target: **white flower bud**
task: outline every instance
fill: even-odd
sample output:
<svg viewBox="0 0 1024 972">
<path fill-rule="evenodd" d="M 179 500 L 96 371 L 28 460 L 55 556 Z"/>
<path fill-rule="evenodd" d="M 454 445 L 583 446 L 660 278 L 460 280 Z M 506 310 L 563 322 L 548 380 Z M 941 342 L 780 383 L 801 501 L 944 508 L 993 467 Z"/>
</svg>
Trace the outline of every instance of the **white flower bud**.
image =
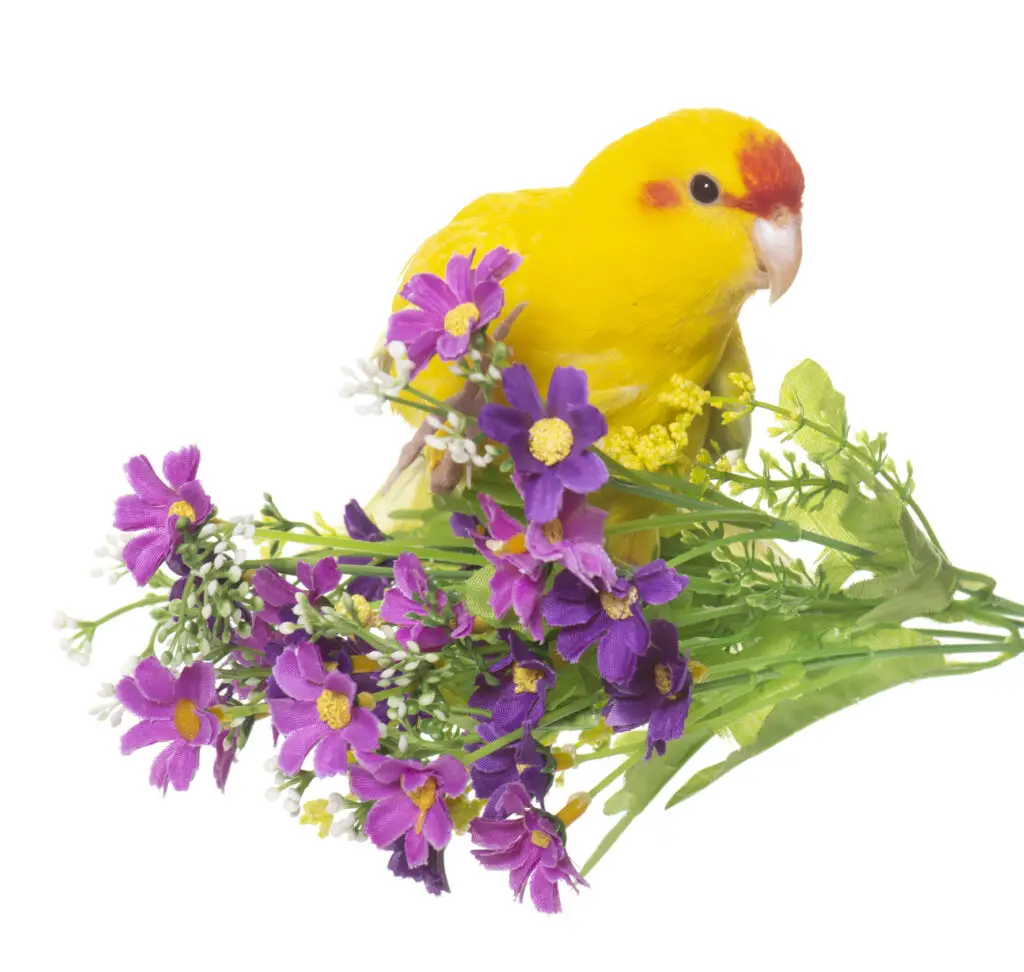
<svg viewBox="0 0 1024 972">
<path fill-rule="evenodd" d="M 328 798 L 326 809 L 328 813 L 333 815 L 339 813 L 345 804 L 345 802 L 340 794 L 336 793 L 331 793 Z"/>
</svg>

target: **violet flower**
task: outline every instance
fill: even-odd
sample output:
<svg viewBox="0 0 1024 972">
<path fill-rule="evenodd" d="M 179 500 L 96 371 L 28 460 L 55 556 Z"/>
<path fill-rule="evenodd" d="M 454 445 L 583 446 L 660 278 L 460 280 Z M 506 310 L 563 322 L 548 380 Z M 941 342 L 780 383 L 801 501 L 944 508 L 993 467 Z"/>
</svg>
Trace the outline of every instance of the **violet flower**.
<svg viewBox="0 0 1024 972">
<path fill-rule="evenodd" d="M 515 464 L 517 483 L 524 497 L 526 517 L 532 523 L 545 524 L 559 516 L 565 490 L 583 495 L 597 490 L 608 481 L 608 471 L 603 461 L 587 449 L 608 432 L 607 423 L 599 410 L 588 402 L 587 376 L 583 371 L 569 367 L 556 368 L 549 384 L 547 405 L 541 400 L 536 386 L 526 367 L 520 364 L 505 369 L 502 374 L 503 387 L 509 406 L 490 403 L 483 406 L 478 420 L 481 430 L 492 439 L 506 445 Z"/>
<path fill-rule="evenodd" d="M 498 749 L 483 757 L 475 760 L 469 767 L 473 788 L 477 798 L 489 801 L 483 816 L 493 816 L 490 800 L 508 784 L 522 784 L 531 796 L 543 805 L 543 801 L 552 784 L 553 775 L 552 763 L 538 745 L 530 733 L 525 733 L 522 738 Z M 467 746 L 467 752 L 474 752 L 483 745 L 494 741 L 507 734 L 506 730 L 492 723 L 482 723 L 477 726 L 477 732 L 481 741 Z"/>
<path fill-rule="evenodd" d="M 314 749 L 314 771 L 320 778 L 347 772 L 349 747 L 359 751 L 372 751 L 377 747 L 383 728 L 376 715 L 356 703 L 356 685 L 348 675 L 336 670 L 328 672 L 322 660 L 318 646 L 305 642 L 285 650 L 273 668 L 274 679 L 288 697 L 268 699 L 273 727 L 287 737 L 278 756 L 278 766 L 287 775 L 296 775 L 310 751 Z"/>
<path fill-rule="evenodd" d="M 545 572 L 543 562 L 526 551 L 525 527 L 501 508 L 492 497 L 481 493 L 478 498 L 484 514 L 487 530 L 482 528 L 476 518 L 462 514 L 454 514 L 451 519 L 452 530 L 458 536 L 469 538 L 495 568 L 495 572 L 490 582 L 490 603 L 496 617 L 500 619 L 512 608 L 522 624 L 534 640 L 541 641 L 543 636 L 543 624 L 541 612 L 541 599 L 545 584 Z"/>
<path fill-rule="evenodd" d="M 437 650 L 453 640 L 465 637 L 471 633 L 474 619 L 460 602 L 450 602 L 447 594 L 442 589 L 432 593 L 424 568 L 418 558 L 412 553 L 404 552 L 397 558 L 394 568 L 395 586 L 385 592 L 380 612 L 381 619 L 397 626 L 396 640 L 404 646 L 411 640 L 426 652 Z"/>
<path fill-rule="evenodd" d="M 451 838 L 453 827 L 444 796 L 456 797 L 464 791 L 469 776 L 462 762 L 450 755 L 441 755 L 428 764 L 359 752 L 358 763 L 350 769 L 349 778 L 353 790 L 362 801 L 375 801 L 366 818 L 364 830 L 377 847 L 388 848 L 403 836 L 406 860 L 410 869 L 425 866 L 429 861 L 429 849 L 442 850 Z"/>
<path fill-rule="evenodd" d="M 180 516 L 193 524 L 200 524 L 212 513 L 212 502 L 195 476 L 201 456 L 197 446 L 189 446 L 177 452 L 168 452 L 163 461 L 163 473 L 167 483 L 159 478 L 146 456 L 135 456 L 123 467 L 134 493 L 120 497 L 116 502 L 114 524 L 119 531 L 145 531 L 128 541 L 121 556 L 139 587 L 144 586 L 177 548 L 183 534 L 176 528 Z"/>
<path fill-rule="evenodd" d="M 470 824 L 471 840 L 481 848 L 471 852 L 487 869 L 510 871 L 510 885 L 517 900 L 522 901 L 528 884 L 532 902 L 539 911 L 546 913 L 561 912 L 558 882 L 565 882 L 574 890 L 586 883 L 565 852 L 563 828 L 560 821 L 534 808 L 525 789 L 520 784 L 512 784 L 503 790 L 496 800 L 499 819 L 477 818 Z"/>
<path fill-rule="evenodd" d="M 646 654 L 639 660 L 635 674 L 629 681 L 621 684 L 605 684 L 610 698 L 603 711 L 607 725 L 617 732 L 630 730 L 646 724 L 648 728 L 647 743 L 647 759 L 655 751 L 664 755 L 666 742 L 682 736 L 692 699 L 692 680 L 687 657 L 680 655 L 678 631 L 673 623 L 657 619 L 650 622 L 651 644 Z"/>
<path fill-rule="evenodd" d="M 216 753 L 213 770 L 215 783 L 221 791 L 225 791 L 226 784 L 231 768 L 237 757 L 237 753 L 232 736 L 232 730 L 228 729 L 221 732 L 217 737 L 214 743 Z"/>
<path fill-rule="evenodd" d="M 351 500 L 344 508 L 344 522 L 348 536 L 352 539 L 364 542 L 381 542 L 389 539 L 372 521 L 357 501 Z M 349 594 L 363 596 L 368 602 L 376 602 L 382 599 L 386 586 L 386 578 L 371 576 L 354 576 L 348 583 L 346 588 Z M 338 564 L 365 565 L 370 564 L 373 558 L 367 557 L 338 557 Z M 381 566 L 391 566 L 395 562 L 392 558 L 381 561 Z"/>
<path fill-rule="evenodd" d="M 607 513 L 603 510 L 587 505 L 584 496 L 570 493 L 564 496 L 560 513 L 557 517 L 545 523 L 534 522 L 529 524 L 525 536 L 527 551 L 541 561 L 559 563 L 593 589 L 610 587 L 616 579 L 615 569 L 604 547 L 603 526 Z"/>
<path fill-rule="evenodd" d="M 491 713 L 489 722 L 507 733 L 524 726 L 535 727 L 545 711 L 547 693 L 555 684 L 555 672 L 534 654 L 525 642 L 512 631 L 502 630 L 497 634 L 509 646 L 510 654 L 492 666 L 489 672 L 502 675 L 497 685 L 490 685 L 482 675 L 477 678 L 475 691 L 468 701 L 471 707 L 487 710 Z"/>
<path fill-rule="evenodd" d="M 636 571 L 631 578 L 618 578 L 608 591 L 594 591 L 569 571 L 561 573 L 543 602 L 544 619 L 552 626 L 562 628 L 557 637 L 557 651 L 566 660 L 575 663 L 590 645 L 597 643 L 598 672 L 609 682 L 622 683 L 633 677 L 638 660 L 650 643 L 650 629 L 642 611 L 643 603 L 664 604 L 674 599 L 685 587 L 688 579 L 666 565 L 665 560 L 657 560 Z"/>
<path fill-rule="evenodd" d="M 423 884 L 428 893 L 436 896 L 450 891 L 445 869 L 444 858 L 445 851 L 429 847 L 426 864 L 415 867 L 410 866 L 405 849 L 406 836 L 402 836 L 389 848 L 392 852 L 388 864 L 389 870 L 397 877 L 408 878 Z"/>
<path fill-rule="evenodd" d="M 179 791 L 187 789 L 198 768 L 200 746 L 214 744 L 219 730 L 219 719 L 208 709 L 218 701 L 215 690 L 215 671 L 212 664 L 200 662 L 184 667 L 178 679 L 153 656 L 138 662 L 133 675 L 122 678 L 116 688 L 117 699 L 142 720 L 126 732 L 121 740 L 121 752 L 126 755 L 140 748 L 162 742 L 170 743 L 153 760 L 149 782 L 166 792 L 169 784 Z"/>
<path fill-rule="evenodd" d="M 476 270 L 472 266 L 475 251 L 467 256 L 454 254 L 448 261 L 444 279 L 430 272 L 412 275 L 399 294 L 414 306 L 391 314 L 385 340 L 402 342 L 413 365 L 412 377 L 418 374 L 435 354 L 443 361 L 454 361 L 466 354 L 473 333 L 483 328 L 498 317 L 504 307 L 504 292 L 498 281 L 518 268 L 521 259 L 501 246 L 485 254 Z"/>
<path fill-rule="evenodd" d="M 295 608 L 299 593 L 304 593 L 310 604 L 314 605 L 326 594 L 336 589 L 342 579 L 336 558 L 324 556 L 313 565 L 301 560 L 296 564 L 296 574 L 302 588 L 296 586 L 287 581 L 273 568 L 265 566 L 258 569 L 253 578 L 253 590 L 264 602 L 264 609 L 257 616 L 269 623 L 275 625 L 288 621 L 292 622 L 296 620 Z"/>
</svg>

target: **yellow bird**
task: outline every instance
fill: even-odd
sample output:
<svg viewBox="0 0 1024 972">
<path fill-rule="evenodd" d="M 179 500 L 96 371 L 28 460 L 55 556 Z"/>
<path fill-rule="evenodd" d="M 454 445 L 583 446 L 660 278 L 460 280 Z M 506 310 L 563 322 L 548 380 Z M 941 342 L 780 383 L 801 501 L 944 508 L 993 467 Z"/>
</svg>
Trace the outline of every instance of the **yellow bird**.
<svg viewBox="0 0 1024 972">
<path fill-rule="evenodd" d="M 755 120 L 725 111 L 707 109 L 678 111 L 624 136 L 597 155 L 568 187 L 486 195 L 473 202 L 421 246 L 404 269 L 402 285 L 415 273 L 443 274 L 449 256 L 506 247 L 522 256 L 522 266 L 504 281 L 507 308 L 525 303 L 508 339 L 515 361 L 526 364 L 542 392 L 556 366 L 572 365 L 588 372 L 592 402 L 604 412 L 612 432 L 626 426 L 639 430 L 671 421 L 677 409 L 661 400 L 676 375 L 722 395 L 730 373 L 751 371 L 737 322 L 740 309 L 752 292 L 768 288 L 772 302 L 785 293 L 795 278 L 801 260 L 801 206 L 804 183 L 801 167 L 781 137 Z M 441 400 L 457 392 L 462 381 L 436 358 L 415 380 L 413 385 Z M 735 428 L 714 430 L 724 449 L 740 446 Z M 695 428 L 691 437 L 701 444 L 706 430 Z M 399 296 L 393 305 L 396 311 L 409 305 Z"/>
</svg>

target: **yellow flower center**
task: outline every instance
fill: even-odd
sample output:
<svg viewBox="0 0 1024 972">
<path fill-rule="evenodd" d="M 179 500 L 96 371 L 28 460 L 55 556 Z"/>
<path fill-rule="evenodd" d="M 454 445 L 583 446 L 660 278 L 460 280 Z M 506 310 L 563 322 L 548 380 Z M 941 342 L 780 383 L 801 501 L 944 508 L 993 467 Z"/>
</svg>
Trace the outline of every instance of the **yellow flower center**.
<svg viewBox="0 0 1024 972">
<path fill-rule="evenodd" d="M 570 454 L 574 441 L 572 430 L 564 420 L 559 418 L 544 418 L 534 423 L 529 432 L 529 451 L 537 459 L 546 465 L 551 466 L 564 459 Z"/>
<path fill-rule="evenodd" d="M 531 831 L 530 837 L 531 843 L 540 848 L 545 849 L 550 845 L 551 841 L 550 835 L 538 829 L 536 829 Z"/>
<path fill-rule="evenodd" d="M 186 501 L 182 500 L 178 500 L 171 505 L 168 510 L 168 516 L 178 516 L 185 517 L 194 522 L 196 519 L 196 514 L 192 505 Z"/>
<path fill-rule="evenodd" d="M 415 832 L 419 835 L 422 831 L 426 815 L 436 801 L 437 795 L 437 787 L 436 780 L 432 777 L 428 777 L 427 781 L 420 787 L 408 794 L 409 798 L 419 811 L 419 813 L 415 827 Z"/>
<path fill-rule="evenodd" d="M 512 677 L 514 688 L 514 694 L 537 693 L 537 684 L 543 674 L 541 671 L 530 669 L 517 665 L 514 665 L 512 673 Z"/>
<path fill-rule="evenodd" d="M 632 605 L 639 599 L 636 587 L 630 586 L 626 595 L 620 597 L 607 592 L 600 593 L 600 600 L 602 607 L 607 615 L 614 620 L 623 620 L 629 618 L 632 614 Z"/>
<path fill-rule="evenodd" d="M 176 728 L 182 737 L 189 742 L 193 741 L 199 733 L 201 724 L 195 703 L 188 699 L 180 699 L 174 707 L 173 720 Z"/>
<path fill-rule="evenodd" d="M 659 693 L 664 696 L 667 696 L 671 690 L 671 675 L 669 669 L 663 664 L 657 663 L 654 669 L 655 685 Z"/>
<path fill-rule="evenodd" d="M 358 594 L 352 594 L 352 601 L 353 609 L 357 622 L 363 627 L 370 627 L 375 620 L 374 612 L 366 598 Z"/>
<path fill-rule="evenodd" d="M 543 524 L 541 529 L 544 537 L 551 544 L 556 544 L 561 543 L 564 539 L 564 530 L 561 520 L 555 519 Z"/>
<path fill-rule="evenodd" d="M 486 545 L 488 549 L 497 554 L 505 554 L 516 555 L 526 553 L 525 533 L 519 533 L 505 541 L 493 539 L 487 541 Z"/>
<path fill-rule="evenodd" d="M 444 328 L 447 333 L 457 337 L 465 335 L 475 321 L 479 319 L 479 309 L 473 302 L 465 302 L 448 311 L 444 319 Z"/>
<path fill-rule="evenodd" d="M 319 718 L 333 730 L 341 729 L 348 725 L 351 719 L 351 706 L 349 700 L 344 694 L 325 689 L 317 699 L 316 706 Z"/>
</svg>

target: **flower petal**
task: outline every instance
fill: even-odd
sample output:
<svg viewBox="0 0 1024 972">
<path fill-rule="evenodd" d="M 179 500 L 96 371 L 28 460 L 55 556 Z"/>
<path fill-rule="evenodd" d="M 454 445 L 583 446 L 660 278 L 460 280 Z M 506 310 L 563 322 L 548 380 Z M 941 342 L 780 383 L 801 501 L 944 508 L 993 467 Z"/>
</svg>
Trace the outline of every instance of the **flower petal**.
<svg viewBox="0 0 1024 972">
<path fill-rule="evenodd" d="M 317 724 L 320 720 L 315 704 L 310 701 L 300 701 L 290 698 L 270 698 L 268 701 L 270 709 L 272 726 L 282 733 L 288 735 L 308 726 Z"/>
<path fill-rule="evenodd" d="M 199 748 L 185 744 L 176 745 L 172 743 L 172 751 L 167 764 L 167 775 L 175 790 L 180 791 L 187 790 L 198 769 L 199 763 Z"/>
<path fill-rule="evenodd" d="M 431 846 L 439 850 L 445 847 L 451 838 L 453 827 L 450 817 L 442 801 L 437 801 L 426 813 L 422 830 L 423 835 Z"/>
<path fill-rule="evenodd" d="M 497 318 L 504 307 L 505 297 L 503 288 L 495 282 L 486 282 L 481 284 L 476 288 L 475 299 L 479 312 L 478 326 L 486 325 Z"/>
<path fill-rule="evenodd" d="M 602 612 L 593 617 L 587 624 L 565 628 L 559 632 L 556 644 L 559 655 L 568 662 L 576 662 L 584 651 L 599 639 L 608 626 L 608 619 Z"/>
<path fill-rule="evenodd" d="M 527 434 L 534 421 L 528 413 L 510 407 L 493 403 L 488 403 L 481 408 L 478 423 L 482 431 L 490 438 L 499 443 L 506 444 L 515 436 Z"/>
<path fill-rule="evenodd" d="M 502 376 L 503 388 L 506 398 L 513 408 L 527 414 L 533 422 L 544 417 L 544 407 L 535 383 L 526 366 L 521 364 L 517 364 L 504 369 Z"/>
<path fill-rule="evenodd" d="M 418 308 L 407 308 L 390 315 L 386 338 L 388 343 L 396 340 L 408 346 L 417 340 L 428 330 L 436 330 L 440 322 L 438 317 Z"/>
<path fill-rule="evenodd" d="M 377 801 L 368 813 L 364 827 L 364 831 L 377 847 L 387 847 L 408 831 L 414 827 L 419 811 L 404 794 L 400 793 Z"/>
<path fill-rule="evenodd" d="M 444 315 L 459 303 L 456 297 L 446 282 L 436 275 L 429 273 L 420 273 L 412 276 L 400 292 L 402 297 L 418 307 L 443 319 Z"/>
<path fill-rule="evenodd" d="M 165 478 L 174 489 L 178 489 L 187 482 L 195 480 L 200 459 L 200 449 L 194 445 L 190 445 L 176 452 L 170 452 L 164 457 L 162 469 Z"/>
<path fill-rule="evenodd" d="M 660 604 L 667 603 L 679 595 L 688 583 L 688 578 L 669 567 L 663 559 L 658 559 L 644 566 L 635 572 L 633 582 L 641 598 L 646 602 L 652 604 Z"/>
<path fill-rule="evenodd" d="M 134 531 L 163 526 L 167 518 L 167 508 L 161 505 L 153 506 L 134 494 L 129 494 L 116 499 L 115 506 L 114 528 L 125 531 Z"/>
<path fill-rule="evenodd" d="M 609 472 L 603 460 L 594 453 L 582 452 L 570 456 L 553 467 L 562 486 L 576 493 L 584 494 L 598 491 L 609 480 Z"/>
<path fill-rule="evenodd" d="M 555 368 L 549 384 L 547 395 L 547 415 L 567 419 L 570 409 L 578 409 L 588 404 L 588 382 L 586 372 L 576 368 L 563 366 Z"/>
<path fill-rule="evenodd" d="M 162 528 L 155 528 L 136 536 L 127 542 L 122 552 L 122 557 L 138 586 L 145 586 L 165 561 L 172 548 L 168 533 Z"/>
<path fill-rule="evenodd" d="M 311 749 L 331 731 L 326 724 L 319 720 L 315 723 L 299 729 L 287 736 L 278 756 L 278 767 L 287 775 L 294 775 L 298 772 Z"/>
<path fill-rule="evenodd" d="M 174 702 L 177 697 L 177 683 L 174 676 L 156 657 L 151 656 L 139 662 L 135 669 L 133 676 L 143 694 L 152 702 L 166 704 Z"/>
<path fill-rule="evenodd" d="M 554 467 L 528 479 L 524 484 L 525 514 L 531 522 L 547 522 L 557 518 L 562 502 L 564 478 L 561 473 L 561 468 L 570 460 L 566 460 Z"/>
<path fill-rule="evenodd" d="M 566 419 L 573 432 L 574 450 L 586 448 L 607 434 L 608 430 L 607 422 L 602 413 L 595 407 L 590 404 L 579 408 L 570 409 L 567 414 Z"/>
<path fill-rule="evenodd" d="M 141 748 L 161 742 L 182 739 L 172 720 L 156 719 L 144 719 L 127 731 L 121 738 L 121 753 L 127 755 Z"/>
<path fill-rule="evenodd" d="M 316 747 L 314 755 L 314 771 L 318 777 L 323 778 L 346 773 L 347 767 L 348 745 L 340 731 L 332 731 L 325 736 Z"/>
<path fill-rule="evenodd" d="M 176 699 L 190 699 L 198 708 L 204 708 L 211 704 L 215 691 L 215 670 L 212 664 L 200 661 L 186 667 L 182 671 L 177 682 Z"/>
<path fill-rule="evenodd" d="M 383 729 L 382 725 L 373 713 L 361 707 L 356 707 L 352 712 L 350 721 L 343 731 L 345 737 L 354 749 L 365 752 L 376 750 Z"/>
<path fill-rule="evenodd" d="M 132 458 L 126 463 L 124 469 L 129 482 L 135 493 L 143 500 L 153 506 L 162 506 L 166 509 L 178 499 L 176 493 L 163 482 L 157 475 L 147 457 L 139 455 Z"/>
</svg>

